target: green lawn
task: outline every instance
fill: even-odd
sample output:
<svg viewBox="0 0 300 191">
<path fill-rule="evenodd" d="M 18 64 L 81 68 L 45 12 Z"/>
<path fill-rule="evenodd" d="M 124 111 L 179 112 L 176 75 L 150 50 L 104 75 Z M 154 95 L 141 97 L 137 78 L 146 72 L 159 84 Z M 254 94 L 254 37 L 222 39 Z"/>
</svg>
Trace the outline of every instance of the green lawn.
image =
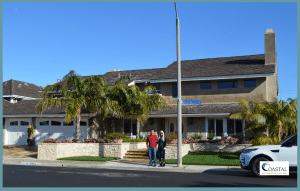
<svg viewBox="0 0 300 191">
<path fill-rule="evenodd" d="M 103 162 L 108 161 L 119 159 L 119 158 L 110 157 L 106 157 L 92 156 L 82 156 L 78 157 L 74 157 L 60 158 L 56 160 L 63 160 L 78 161 L 99 161 Z"/>
<path fill-rule="evenodd" d="M 184 156 L 182 159 L 182 164 L 187 165 L 205 165 L 224 166 L 240 166 L 239 153 L 221 152 L 194 152 Z M 177 164 L 177 159 L 166 159 L 166 164 Z"/>
</svg>

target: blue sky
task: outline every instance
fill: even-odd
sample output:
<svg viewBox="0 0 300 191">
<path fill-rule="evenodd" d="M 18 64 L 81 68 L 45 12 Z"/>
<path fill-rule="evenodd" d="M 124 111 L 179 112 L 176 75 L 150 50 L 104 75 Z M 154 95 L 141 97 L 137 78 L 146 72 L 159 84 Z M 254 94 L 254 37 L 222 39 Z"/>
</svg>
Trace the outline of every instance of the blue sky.
<svg viewBox="0 0 300 191">
<path fill-rule="evenodd" d="M 3 3 L 3 82 L 12 79 L 32 83 L 44 87 L 60 79 L 72 69 L 83 76 L 104 74 L 111 69 L 121 69 L 125 70 L 159 68 L 165 67 L 177 60 L 176 49 L 176 24 L 174 3 L 168 3 Z M 186 60 L 259 54 L 264 54 L 264 32 L 271 27 L 276 33 L 276 43 L 279 78 L 279 99 L 297 98 L 297 3 L 182 3 L 178 2 L 177 7 L 180 20 L 181 48 L 181 59 Z"/>
</svg>

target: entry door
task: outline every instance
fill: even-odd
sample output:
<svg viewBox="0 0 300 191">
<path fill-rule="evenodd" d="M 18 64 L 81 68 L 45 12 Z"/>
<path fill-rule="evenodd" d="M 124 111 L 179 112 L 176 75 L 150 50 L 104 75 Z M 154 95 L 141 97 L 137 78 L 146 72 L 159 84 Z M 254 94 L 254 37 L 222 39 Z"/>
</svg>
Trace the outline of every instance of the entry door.
<svg viewBox="0 0 300 191">
<path fill-rule="evenodd" d="M 216 123 L 216 136 L 222 136 L 223 132 L 223 120 L 218 120 L 217 118 Z"/>
</svg>

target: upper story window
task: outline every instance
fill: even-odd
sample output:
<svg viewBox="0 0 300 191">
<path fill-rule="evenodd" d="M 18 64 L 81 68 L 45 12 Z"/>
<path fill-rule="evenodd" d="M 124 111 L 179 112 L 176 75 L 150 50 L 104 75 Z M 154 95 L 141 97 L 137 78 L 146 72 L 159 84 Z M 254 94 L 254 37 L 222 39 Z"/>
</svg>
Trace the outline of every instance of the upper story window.
<svg viewBox="0 0 300 191">
<path fill-rule="evenodd" d="M 244 87 L 256 87 L 256 80 L 244 80 Z"/>
<path fill-rule="evenodd" d="M 172 97 L 177 97 L 178 93 L 177 84 L 172 84 Z"/>
<path fill-rule="evenodd" d="M 156 92 L 149 92 L 149 94 L 156 94 L 156 93 L 160 94 L 160 84 L 159 83 L 155 83 L 153 84 L 149 84 L 156 88 Z"/>
<path fill-rule="evenodd" d="M 201 83 L 200 84 L 200 88 L 203 89 L 212 89 L 212 83 L 210 82 L 203 82 Z"/>
<path fill-rule="evenodd" d="M 12 121 L 11 123 L 10 121 L 10 126 L 18 126 L 18 121 Z"/>
<path fill-rule="evenodd" d="M 21 124 L 19 125 L 24 126 L 28 126 L 29 124 L 29 122 L 25 121 L 21 121 Z"/>
<path fill-rule="evenodd" d="M 224 81 L 226 82 L 220 81 L 222 82 L 218 82 L 218 87 L 219 89 L 228 88 L 237 88 L 237 81 Z"/>
<path fill-rule="evenodd" d="M 60 94 L 52 94 L 52 96 L 51 94 L 52 98 L 62 98 L 64 97 Z"/>
</svg>

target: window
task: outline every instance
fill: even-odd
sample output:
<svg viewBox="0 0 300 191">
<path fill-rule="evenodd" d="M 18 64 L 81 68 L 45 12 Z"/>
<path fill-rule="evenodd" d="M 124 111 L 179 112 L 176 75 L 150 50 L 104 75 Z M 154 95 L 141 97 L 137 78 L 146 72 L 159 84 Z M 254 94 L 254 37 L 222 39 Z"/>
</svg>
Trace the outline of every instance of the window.
<svg viewBox="0 0 300 191">
<path fill-rule="evenodd" d="M 69 123 L 63 122 L 63 126 L 73 126 L 73 121 Z"/>
<path fill-rule="evenodd" d="M 41 123 L 40 121 L 40 126 L 49 126 L 49 121 L 42 121 Z"/>
<path fill-rule="evenodd" d="M 151 94 L 157 94 L 155 93 L 160 94 L 160 83 L 155 83 L 150 85 L 152 85 L 152 86 L 156 88 L 156 92 L 148 92 Z"/>
<path fill-rule="evenodd" d="M 256 80 L 244 80 L 244 87 L 256 87 Z"/>
<path fill-rule="evenodd" d="M 237 88 L 237 81 L 227 81 L 225 82 L 218 82 L 218 87 L 219 89 L 228 88 Z"/>
<path fill-rule="evenodd" d="M 214 123 L 214 119 L 209 119 L 208 122 L 208 133 L 215 133 Z"/>
<path fill-rule="evenodd" d="M 54 94 L 53 93 L 52 98 L 62 98 L 64 97 L 60 94 Z"/>
<path fill-rule="evenodd" d="M 57 121 L 51 121 L 51 126 L 61 126 L 61 122 Z"/>
<path fill-rule="evenodd" d="M 227 132 L 229 136 L 233 136 L 234 134 L 234 119 L 227 119 Z"/>
<path fill-rule="evenodd" d="M 203 89 L 212 89 L 212 83 L 210 82 L 204 82 L 200 84 L 200 88 Z"/>
<path fill-rule="evenodd" d="M 222 136 L 223 134 L 223 120 L 216 120 L 216 136 Z"/>
<path fill-rule="evenodd" d="M 236 120 L 236 134 L 242 133 L 242 121 L 238 120 Z"/>
<path fill-rule="evenodd" d="M 87 124 L 88 123 L 84 121 L 80 121 L 80 126 L 86 126 Z"/>
<path fill-rule="evenodd" d="M 5 126 L 5 118 L 3 118 L 3 126 Z"/>
<path fill-rule="evenodd" d="M 18 121 L 12 121 L 11 123 L 10 121 L 10 126 L 18 126 Z"/>
<path fill-rule="evenodd" d="M 174 132 L 174 124 L 172 122 L 170 125 L 170 132 Z"/>
<path fill-rule="evenodd" d="M 25 121 L 21 121 L 21 126 L 28 126 L 29 124 L 29 122 Z"/>
<path fill-rule="evenodd" d="M 177 85 L 178 84 L 172 84 L 172 95 L 173 99 L 175 96 L 176 98 L 178 94 Z"/>
</svg>

